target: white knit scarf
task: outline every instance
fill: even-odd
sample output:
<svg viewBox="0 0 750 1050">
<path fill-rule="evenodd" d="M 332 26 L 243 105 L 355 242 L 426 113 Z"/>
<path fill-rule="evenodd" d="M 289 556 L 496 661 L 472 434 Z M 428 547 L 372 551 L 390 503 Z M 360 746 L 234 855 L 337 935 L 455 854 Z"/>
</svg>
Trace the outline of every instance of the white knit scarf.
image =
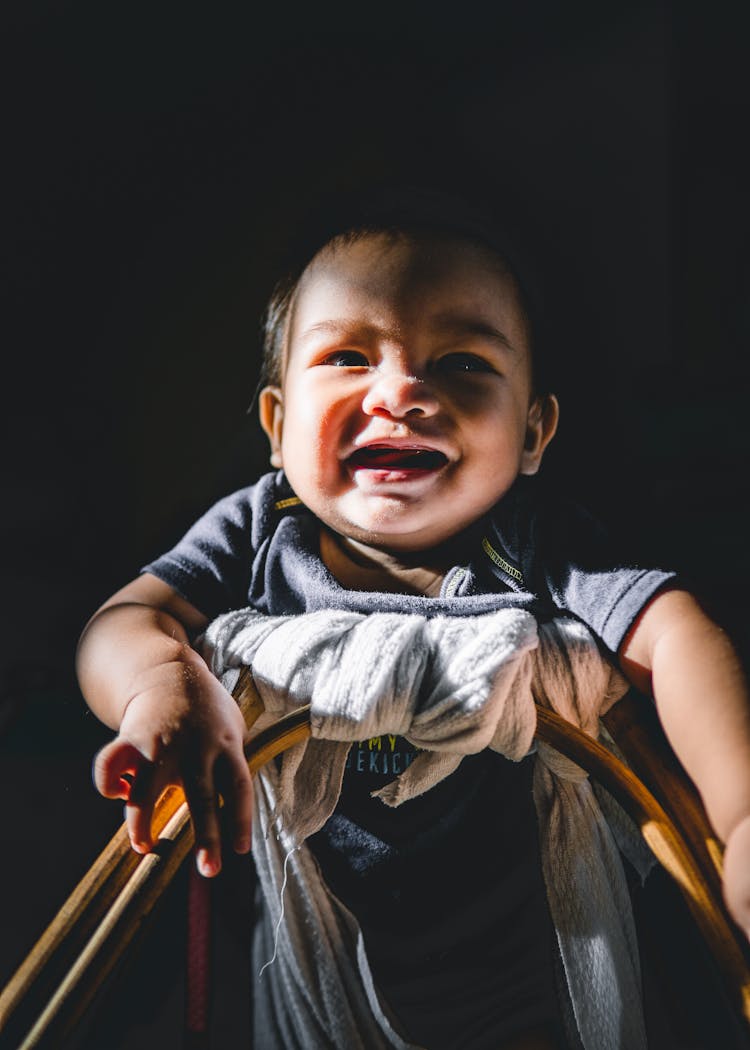
<svg viewBox="0 0 750 1050">
<path fill-rule="evenodd" d="M 357 921 L 327 888 L 304 840 L 323 825 L 336 806 L 350 742 L 389 733 L 402 735 L 423 750 L 401 776 L 376 794 L 392 807 L 427 790 L 457 768 L 463 757 L 489 747 L 517 762 L 531 751 L 536 725 L 535 700 L 596 737 L 599 717 L 626 691 L 624 679 L 601 655 L 589 630 L 575 619 L 560 619 L 542 626 L 525 610 L 507 609 L 479 617 L 425 617 L 393 613 L 362 614 L 330 610 L 292 617 L 268 617 L 247 609 L 225 614 L 208 627 L 202 645 L 213 670 L 230 688 L 240 666 L 250 665 L 267 713 L 254 729 L 300 705 L 311 704 L 312 739 L 285 753 L 279 773 L 272 762 L 258 775 L 253 849 L 267 914 L 257 933 L 272 966 L 264 972 L 265 1006 L 259 1015 L 267 1036 L 263 1045 L 305 1049 L 407 1047 L 375 989 Z M 565 974 L 564 1001 L 571 1003 L 570 1034 L 586 1050 L 645 1050 L 637 939 L 618 844 L 643 874 L 649 863 L 635 832 L 620 815 L 610 828 L 584 771 L 546 745 L 538 743 L 533 788 L 540 829 L 543 874 Z"/>
</svg>

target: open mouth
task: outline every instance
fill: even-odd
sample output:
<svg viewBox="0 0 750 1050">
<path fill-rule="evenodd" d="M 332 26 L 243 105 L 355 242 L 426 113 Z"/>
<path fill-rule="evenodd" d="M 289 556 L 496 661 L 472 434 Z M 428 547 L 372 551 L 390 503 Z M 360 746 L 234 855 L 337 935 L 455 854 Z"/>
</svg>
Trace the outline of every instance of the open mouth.
<svg viewBox="0 0 750 1050">
<path fill-rule="evenodd" d="M 447 458 L 443 453 L 433 449 L 414 447 L 397 447 L 374 444 L 357 450 L 347 459 L 351 468 L 390 471 L 432 471 L 440 468 L 447 462 Z"/>
</svg>

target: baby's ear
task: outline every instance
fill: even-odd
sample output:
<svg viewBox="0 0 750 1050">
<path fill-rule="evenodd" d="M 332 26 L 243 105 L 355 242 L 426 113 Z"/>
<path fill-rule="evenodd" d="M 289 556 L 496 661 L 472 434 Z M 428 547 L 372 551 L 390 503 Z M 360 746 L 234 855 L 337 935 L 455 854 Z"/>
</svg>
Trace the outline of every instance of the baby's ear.
<svg viewBox="0 0 750 1050">
<path fill-rule="evenodd" d="M 536 474 L 539 468 L 544 451 L 556 432 L 559 418 L 559 405 L 556 397 L 552 393 L 534 399 L 529 409 L 525 442 L 521 463 L 520 473 L 526 475 Z"/>
<path fill-rule="evenodd" d="M 281 388 L 274 386 L 266 386 L 259 394 L 259 413 L 261 425 L 268 437 L 271 447 L 270 461 L 272 466 L 279 468 L 283 467 L 281 447 L 283 428 L 283 394 Z"/>
</svg>

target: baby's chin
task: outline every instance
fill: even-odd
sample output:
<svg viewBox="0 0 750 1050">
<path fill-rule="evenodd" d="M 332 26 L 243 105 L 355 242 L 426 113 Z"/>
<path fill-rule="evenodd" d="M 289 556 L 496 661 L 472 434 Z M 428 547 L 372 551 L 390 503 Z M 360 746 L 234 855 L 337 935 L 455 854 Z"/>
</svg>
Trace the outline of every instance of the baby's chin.
<svg viewBox="0 0 750 1050">
<path fill-rule="evenodd" d="M 365 501 L 348 499 L 330 503 L 322 508 L 318 515 L 325 524 L 340 536 L 387 553 L 407 554 L 430 550 L 446 543 L 465 530 L 472 522 L 444 514 L 444 508 L 439 515 L 433 508 L 419 504 L 405 505 L 403 500 L 379 495 Z"/>
</svg>

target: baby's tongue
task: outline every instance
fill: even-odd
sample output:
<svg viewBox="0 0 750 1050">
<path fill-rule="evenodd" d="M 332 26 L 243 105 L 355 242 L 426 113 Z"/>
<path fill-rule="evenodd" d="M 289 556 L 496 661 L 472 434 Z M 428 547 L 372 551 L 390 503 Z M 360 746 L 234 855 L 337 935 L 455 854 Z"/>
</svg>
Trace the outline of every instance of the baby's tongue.
<svg viewBox="0 0 750 1050">
<path fill-rule="evenodd" d="M 439 452 L 426 449 L 400 448 L 371 446 L 357 451 L 351 456 L 351 460 L 354 465 L 371 469 L 417 469 L 428 470 L 438 468 L 445 460 L 445 456 Z"/>
</svg>

